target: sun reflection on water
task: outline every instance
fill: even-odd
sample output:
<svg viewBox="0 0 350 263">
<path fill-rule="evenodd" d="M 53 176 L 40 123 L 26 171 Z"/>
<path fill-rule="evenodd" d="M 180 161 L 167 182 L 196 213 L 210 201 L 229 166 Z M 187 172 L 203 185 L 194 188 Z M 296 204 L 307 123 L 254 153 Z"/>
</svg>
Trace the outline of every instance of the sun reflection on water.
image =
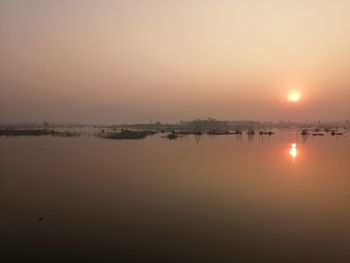
<svg viewBox="0 0 350 263">
<path fill-rule="evenodd" d="M 292 143 L 290 147 L 289 153 L 292 158 L 296 158 L 298 154 L 297 146 L 296 143 Z"/>
</svg>

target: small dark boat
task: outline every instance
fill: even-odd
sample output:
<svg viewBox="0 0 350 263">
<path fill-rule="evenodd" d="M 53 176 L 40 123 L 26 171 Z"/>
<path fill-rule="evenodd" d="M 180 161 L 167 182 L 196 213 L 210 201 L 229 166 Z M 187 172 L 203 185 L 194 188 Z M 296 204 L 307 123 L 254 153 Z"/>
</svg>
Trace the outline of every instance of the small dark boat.
<svg viewBox="0 0 350 263">
<path fill-rule="evenodd" d="M 331 134 L 333 136 L 339 135 L 343 135 L 343 133 L 337 132 L 332 131 Z"/>
<path fill-rule="evenodd" d="M 259 134 L 262 135 L 271 135 L 275 133 L 271 131 L 269 131 L 265 132 L 267 131 L 259 131 Z"/>
<path fill-rule="evenodd" d="M 303 129 L 301 133 L 301 135 L 305 136 L 309 135 L 309 133 L 307 129 Z"/>
<path fill-rule="evenodd" d="M 167 136 L 168 139 L 170 140 L 177 139 L 179 136 L 177 134 L 173 133 L 169 133 Z"/>
<path fill-rule="evenodd" d="M 239 130 L 235 130 L 232 134 L 239 135 L 243 134 L 241 133 L 243 132 Z"/>
<path fill-rule="evenodd" d="M 255 135 L 255 131 L 254 130 L 250 130 L 246 133 L 249 135 Z"/>
</svg>

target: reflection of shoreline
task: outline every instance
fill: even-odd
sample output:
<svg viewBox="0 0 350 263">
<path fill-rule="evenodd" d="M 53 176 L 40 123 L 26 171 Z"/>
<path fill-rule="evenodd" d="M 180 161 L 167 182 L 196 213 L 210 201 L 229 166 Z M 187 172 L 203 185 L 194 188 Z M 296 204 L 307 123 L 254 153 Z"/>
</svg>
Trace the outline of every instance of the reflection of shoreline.
<svg viewBox="0 0 350 263">
<path fill-rule="evenodd" d="M 296 143 L 292 143 L 290 147 L 289 154 L 290 154 L 292 158 L 296 158 L 296 157 L 298 154 L 297 145 Z"/>
</svg>

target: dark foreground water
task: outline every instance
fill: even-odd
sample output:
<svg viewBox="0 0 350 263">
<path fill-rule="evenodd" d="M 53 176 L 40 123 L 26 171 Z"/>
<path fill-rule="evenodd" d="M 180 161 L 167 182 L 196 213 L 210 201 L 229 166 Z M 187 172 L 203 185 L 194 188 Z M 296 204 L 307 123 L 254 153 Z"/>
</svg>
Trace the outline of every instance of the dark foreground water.
<svg viewBox="0 0 350 263">
<path fill-rule="evenodd" d="M 143 140 L 125 141 L 116 141 L 90 137 L 70 138 L 32 137 L 0 138 L 0 262 L 271 262 L 350 262 L 350 138 L 325 136 L 303 140 L 291 131 L 280 131 L 272 137 L 255 136 L 251 141 L 246 136 L 189 136 L 180 140 L 169 141 L 159 136 L 149 137 Z"/>
</svg>

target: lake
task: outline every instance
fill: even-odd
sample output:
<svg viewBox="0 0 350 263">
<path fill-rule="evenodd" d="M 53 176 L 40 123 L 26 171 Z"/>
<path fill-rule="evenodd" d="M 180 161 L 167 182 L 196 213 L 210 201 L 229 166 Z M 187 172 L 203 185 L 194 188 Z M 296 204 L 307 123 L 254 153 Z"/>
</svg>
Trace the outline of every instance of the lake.
<svg viewBox="0 0 350 263">
<path fill-rule="evenodd" d="M 268 136 L 255 135 L 249 139 L 247 135 L 197 136 L 191 135 L 175 140 L 168 140 L 158 135 L 150 136 L 142 140 L 111 140 L 88 136 L 70 138 L 44 137 L 0 137 L 0 256 L 1 262 L 241 262 L 350 262 L 350 138 L 346 136 L 330 136 L 302 138 L 295 129 L 276 130 L 276 135 Z"/>
</svg>

